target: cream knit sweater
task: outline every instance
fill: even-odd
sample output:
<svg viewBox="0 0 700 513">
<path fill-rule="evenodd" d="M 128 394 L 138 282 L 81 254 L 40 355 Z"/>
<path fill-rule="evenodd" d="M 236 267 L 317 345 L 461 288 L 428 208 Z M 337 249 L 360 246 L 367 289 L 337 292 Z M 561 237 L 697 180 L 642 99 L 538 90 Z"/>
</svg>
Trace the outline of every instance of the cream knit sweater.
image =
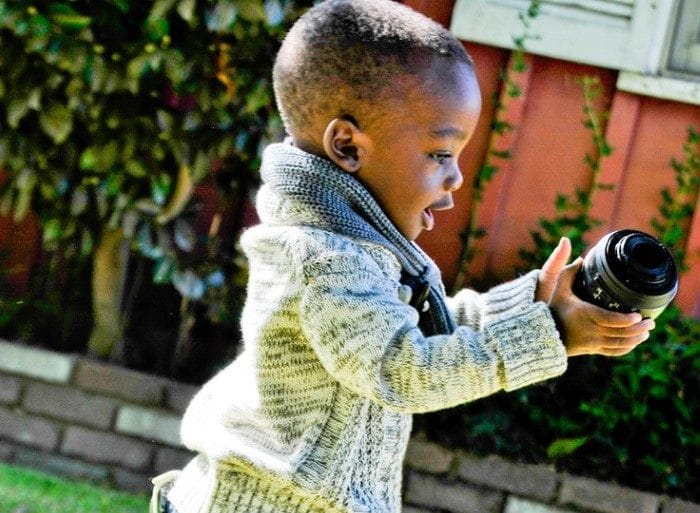
<svg viewBox="0 0 700 513">
<path fill-rule="evenodd" d="M 343 189 L 359 187 L 353 178 L 324 161 L 285 144 L 271 146 L 264 155 L 263 178 L 266 182 L 257 201 L 262 223 L 246 232 L 241 242 L 251 266 L 247 300 L 242 319 L 243 353 L 202 388 L 190 405 L 181 423 L 183 443 L 200 454 L 182 472 L 167 496 L 179 513 L 265 513 L 346 512 L 399 513 L 402 463 L 411 428 L 411 413 L 447 408 L 503 390 L 511 390 L 561 374 L 566 368 L 565 352 L 546 304 L 533 301 L 537 278 L 536 271 L 481 295 L 466 289 L 451 299 L 445 299 L 433 264 L 418 249 L 411 256 L 376 237 L 341 235 L 318 221 L 319 212 L 303 197 L 275 188 L 275 172 L 322 174 L 309 184 L 314 188 Z M 425 259 L 433 290 L 432 303 L 448 304 L 454 331 L 429 336 L 418 328 L 419 313 L 399 298 L 401 268 L 416 254 Z M 383 215 L 371 198 L 361 191 L 362 202 L 351 209 L 359 218 Z"/>
</svg>

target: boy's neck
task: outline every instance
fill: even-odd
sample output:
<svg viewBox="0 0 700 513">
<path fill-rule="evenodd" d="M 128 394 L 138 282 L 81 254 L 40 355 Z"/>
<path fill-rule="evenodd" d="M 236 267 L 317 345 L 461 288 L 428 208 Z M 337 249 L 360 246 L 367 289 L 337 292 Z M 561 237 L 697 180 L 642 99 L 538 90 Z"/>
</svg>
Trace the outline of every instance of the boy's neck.
<svg viewBox="0 0 700 513">
<path fill-rule="evenodd" d="M 322 144 L 316 144 L 312 141 L 294 136 L 293 135 L 290 137 L 292 145 L 307 153 L 309 153 L 323 158 L 327 158 L 324 150 Z"/>
</svg>

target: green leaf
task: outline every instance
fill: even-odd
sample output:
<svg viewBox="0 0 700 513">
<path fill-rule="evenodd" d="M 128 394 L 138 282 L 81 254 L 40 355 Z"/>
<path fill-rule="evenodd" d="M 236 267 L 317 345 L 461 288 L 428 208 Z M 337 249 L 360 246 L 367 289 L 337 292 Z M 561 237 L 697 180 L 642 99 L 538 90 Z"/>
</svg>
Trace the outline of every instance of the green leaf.
<svg viewBox="0 0 700 513">
<path fill-rule="evenodd" d="M 89 59 L 89 64 L 84 71 L 84 79 L 90 86 L 92 91 L 96 92 L 102 89 L 105 84 L 108 70 L 103 58 L 99 56 L 94 56 Z"/>
<path fill-rule="evenodd" d="M 85 229 L 82 233 L 80 248 L 80 254 L 84 257 L 88 256 L 92 254 L 94 249 L 94 240 L 92 235 L 89 230 Z"/>
<path fill-rule="evenodd" d="M 70 211 L 72 216 L 78 216 L 84 212 L 88 208 L 89 197 L 88 192 L 85 187 L 81 186 L 76 188 L 73 192 L 71 199 Z"/>
<path fill-rule="evenodd" d="M 98 153 L 97 170 L 105 172 L 110 170 L 114 165 L 118 156 L 118 146 L 116 140 L 111 140 L 101 148 Z"/>
<path fill-rule="evenodd" d="M 63 229 L 62 224 L 60 220 L 55 218 L 51 218 L 44 224 L 43 231 L 43 240 L 44 244 L 45 244 L 60 240 L 63 234 Z"/>
<path fill-rule="evenodd" d="M 141 178 L 147 176 L 149 172 L 147 167 L 139 160 L 135 159 L 131 159 L 126 161 L 124 165 L 127 172 L 131 175 L 137 178 Z"/>
<path fill-rule="evenodd" d="M 201 299 L 206 291 L 206 287 L 204 281 L 197 276 L 192 270 L 188 269 L 185 272 L 177 271 L 172 274 L 172 282 L 174 286 L 182 296 L 195 300 Z"/>
<path fill-rule="evenodd" d="M 154 17 L 156 18 L 149 17 L 144 24 L 144 29 L 148 36 L 151 41 L 156 42 L 160 41 L 163 37 L 169 33 L 170 26 L 168 20 L 162 17 Z"/>
<path fill-rule="evenodd" d="M 118 157 L 119 148 L 116 141 L 112 140 L 101 146 L 90 146 L 84 150 L 79 159 L 79 168 L 84 171 L 101 172 L 109 171 L 114 165 Z"/>
<path fill-rule="evenodd" d="M 207 11 L 205 18 L 206 25 L 209 31 L 219 33 L 229 30 L 236 20 L 238 16 L 238 10 L 229 0 L 219 0 L 214 8 Z"/>
<path fill-rule="evenodd" d="M 129 2 L 131 0 L 113 0 L 113 2 L 118 9 L 123 13 L 127 13 L 129 11 L 130 7 Z"/>
<path fill-rule="evenodd" d="M 190 223 L 182 219 L 178 218 L 175 222 L 174 233 L 174 242 L 178 248 L 185 252 L 190 252 L 194 249 L 196 241 L 196 234 L 194 229 Z"/>
<path fill-rule="evenodd" d="M 148 215 L 154 216 L 160 213 L 162 209 L 159 205 L 155 203 L 152 199 L 148 198 L 141 198 L 135 202 L 135 207 L 140 211 Z"/>
<path fill-rule="evenodd" d="M 210 155 L 206 153 L 201 150 L 199 150 L 196 155 L 194 162 L 191 168 L 193 181 L 197 183 L 204 179 L 210 171 L 212 163 L 212 159 Z"/>
<path fill-rule="evenodd" d="M 187 61 L 181 51 L 175 49 L 171 49 L 164 54 L 163 61 L 164 72 L 174 86 L 176 86 L 189 79 L 192 73 L 193 63 Z"/>
<path fill-rule="evenodd" d="M 41 111 L 39 115 L 39 120 L 41 128 L 48 136 L 52 138 L 55 144 L 61 144 L 65 141 L 72 130 L 73 126 L 73 121 L 72 112 L 66 107 L 56 102 L 52 102 L 49 106 Z"/>
<path fill-rule="evenodd" d="M 503 159 L 510 159 L 512 155 L 510 150 L 499 150 L 493 149 L 488 152 L 492 155 L 492 156 Z"/>
<path fill-rule="evenodd" d="M 76 14 L 56 14 L 51 17 L 53 21 L 60 26 L 69 30 L 78 31 L 82 30 L 89 26 L 92 21 L 92 17 Z"/>
<path fill-rule="evenodd" d="M 0 202 L 0 214 L 3 216 L 7 216 L 12 208 L 13 204 L 14 196 L 14 191 L 12 188 L 8 188 L 4 193 Z"/>
<path fill-rule="evenodd" d="M 33 107 L 33 99 L 37 97 L 31 93 L 29 96 L 23 97 L 13 95 L 10 100 L 7 106 L 7 122 L 11 128 L 17 128 L 20 122 L 30 109 L 39 107 Z"/>
<path fill-rule="evenodd" d="M 165 255 L 164 257 L 156 261 L 153 270 L 152 278 L 154 283 L 159 284 L 165 284 L 170 283 L 173 274 L 176 268 L 176 264 L 173 259 Z"/>
<path fill-rule="evenodd" d="M 132 238 L 135 232 L 139 219 L 139 215 L 137 211 L 132 209 L 130 209 L 123 213 L 121 224 L 122 230 L 126 238 Z"/>
<path fill-rule="evenodd" d="M 191 26 L 194 18 L 194 13 L 196 5 L 196 0 L 182 0 L 178 3 L 177 10 L 178 14 L 188 23 L 189 23 Z"/>
<path fill-rule="evenodd" d="M 165 204 L 170 194 L 172 186 L 172 178 L 168 175 L 163 173 L 151 180 L 151 198 L 157 205 L 162 206 Z"/>
<path fill-rule="evenodd" d="M 170 133 L 173 128 L 174 116 L 168 112 L 162 109 L 158 109 L 156 113 L 156 118 L 158 127 L 161 132 Z"/>
<path fill-rule="evenodd" d="M 239 0 L 237 4 L 238 6 L 240 17 L 248 21 L 255 22 L 261 22 L 266 21 L 267 17 L 265 7 L 261 0 Z"/>
<path fill-rule="evenodd" d="M 0 167 L 4 165 L 8 160 L 9 154 L 9 150 L 10 142 L 8 141 L 8 137 L 0 137 Z"/>
<path fill-rule="evenodd" d="M 87 147 L 82 153 L 79 159 L 79 168 L 84 171 L 91 171 L 95 169 L 96 163 L 96 158 L 95 151 L 93 147 Z"/>
<path fill-rule="evenodd" d="M 247 114 L 254 114 L 271 103 L 271 92 L 267 80 L 262 79 L 257 81 L 253 90 L 246 97 L 246 105 L 243 112 Z"/>
<path fill-rule="evenodd" d="M 149 21 L 157 19 L 166 17 L 176 2 L 176 0 L 156 0 L 153 4 L 153 6 L 148 16 Z"/>
<path fill-rule="evenodd" d="M 284 10 L 279 0 L 265 0 L 264 5 L 266 20 L 267 24 L 274 27 L 280 25 L 284 20 Z"/>
<path fill-rule="evenodd" d="M 571 454 L 588 442 L 589 437 L 585 436 L 583 437 L 558 439 L 551 443 L 547 450 L 547 454 L 550 459 L 557 459 Z"/>
<path fill-rule="evenodd" d="M 154 244 L 153 238 L 151 234 L 151 229 L 148 224 L 144 224 L 137 234 L 137 247 L 142 254 L 151 259 L 158 259 L 163 257 L 164 253 L 161 248 Z"/>
<path fill-rule="evenodd" d="M 140 78 L 146 71 L 149 66 L 149 55 L 145 54 L 140 54 L 129 62 L 127 66 L 127 73 L 128 77 L 136 79 Z"/>
</svg>

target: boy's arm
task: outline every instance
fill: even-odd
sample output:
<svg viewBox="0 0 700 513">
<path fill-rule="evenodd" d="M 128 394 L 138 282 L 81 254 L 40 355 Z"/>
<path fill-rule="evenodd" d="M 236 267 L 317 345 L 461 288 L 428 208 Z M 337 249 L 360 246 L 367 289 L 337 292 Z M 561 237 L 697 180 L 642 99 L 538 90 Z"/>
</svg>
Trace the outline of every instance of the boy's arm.
<svg viewBox="0 0 700 513">
<path fill-rule="evenodd" d="M 453 334 L 425 337 L 417 327 L 418 315 L 414 309 L 399 300 L 395 282 L 386 277 L 371 258 L 362 254 L 337 254 L 306 267 L 308 283 L 302 295 L 301 310 L 302 327 L 327 371 L 344 386 L 392 409 L 409 412 L 422 412 L 446 408 L 504 390 L 511 390 L 562 374 L 567 366 L 565 352 L 546 304 L 533 302 L 534 283 L 531 279 L 514 282 L 492 295 L 493 301 L 485 305 L 482 327 L 477 331 L 462 325 Z"/>
<path fill-rule="evenodd" d="M 447 304 L 457 324 L 479 330 L 485 322 L 493 321 L 496 317 L 510 315 L 510 311 L 514 306 L 521 307 L 524 303 L 536 301 L 535 294 L 538 283 L 539 271 L 533 271 L 523 276 L 497 286 L 485 292 L 480 293 L 470 289 L 464 289 L 460 291 L 453 297 L 447 298 Z"/>
<path fill-rule="evenodd" d="M 627 353 L 649 337 L 649 330 L 654 329 L 654 322 L 649 319 L 642 320 L 638 313 L 626 314 L 608 311 L 586 302 L 575 296 L 572 290 L 573 283 L 581 265 L 580 258 L 569 266 L 565 265 L 571 254 L 571 243 L 567 238 L 563 238 L 539 271 L 532 272 L 514 281 L 497 287 L 485 293 L 481 294 L 465 289 L 449 300 L 449 304 L 457 322 L 477 329 L 490 318 L 490 304 L 501 305 L 501 301 L 497 296 L 494 302 L 494 292 L 498 296 L 503 296 L 503 291 L 516 288 L 519 282 L 533 291 L 529 300 L 548 303 L 552 314 L 558 321 L 557 327 L 566 346 L 568 357 L 583 354 L 599 354 L 609 356 L 619 356 Z"/>
</svg>

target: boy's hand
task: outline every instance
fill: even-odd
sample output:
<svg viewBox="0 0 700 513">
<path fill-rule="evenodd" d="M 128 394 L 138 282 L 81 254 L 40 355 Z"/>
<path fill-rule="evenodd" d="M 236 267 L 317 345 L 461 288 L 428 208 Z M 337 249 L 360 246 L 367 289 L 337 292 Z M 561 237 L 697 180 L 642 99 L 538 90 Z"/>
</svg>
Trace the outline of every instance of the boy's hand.
<svg viewBox="0 0 700 513">
<path fill-rule="evenodd" d="M 563 239 L 542 268 L 536 294 L 537 300 L 547 301 L 554 314 L 558 319 L 563 330 L 562 337 L 566 346 L 567 356 L 574 356 L 584 354 L 598 354 L 612 356 L 624 355 L 649 337 L 649 330 L 653 329 L 654 323 L 651 319 L 642 320 L 641 315 L 637 313 L 626 314 L 609 311 L 582 300 L 573 293 L 572 286 L 576 275 L 583 263 L 580 258 L 570 265 L 565 266 L 571 251 L 569 239 Z"/>
<path fill-rule="evenodd" d="M 542 267 L 540 273 L 536 293 L 536 301 L 542 301 L 548 304 L 557 283 L 560 274 L 566 265 L 571 255 L 571 243 L 568 238 L 562 237 L 558 245 L 550 255 Z"/>
</svg>

